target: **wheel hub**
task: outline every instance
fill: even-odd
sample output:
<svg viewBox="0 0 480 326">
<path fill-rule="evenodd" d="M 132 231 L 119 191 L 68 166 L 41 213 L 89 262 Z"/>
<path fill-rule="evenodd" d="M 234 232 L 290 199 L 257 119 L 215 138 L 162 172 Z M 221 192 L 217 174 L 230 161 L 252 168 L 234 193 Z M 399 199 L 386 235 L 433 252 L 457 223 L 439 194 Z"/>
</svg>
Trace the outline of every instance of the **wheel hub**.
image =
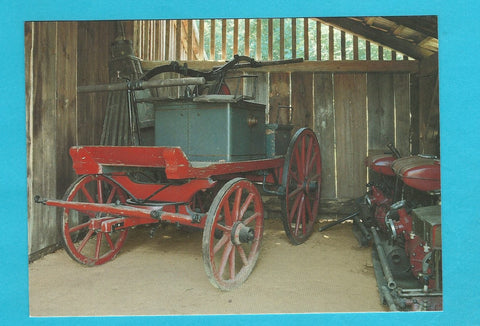
<svg viewBox="0 0 480 326">
<path fill-rule="evenodd" d="M 244 225 L 242 222 L 237 222 L 233 225 L 231 235 L 231 240 L 235 245 L 239 245 L 243 243 L 248 243 L 252 241 L 254 239 L 255 235 L 254 229 Z"/>
</svg>

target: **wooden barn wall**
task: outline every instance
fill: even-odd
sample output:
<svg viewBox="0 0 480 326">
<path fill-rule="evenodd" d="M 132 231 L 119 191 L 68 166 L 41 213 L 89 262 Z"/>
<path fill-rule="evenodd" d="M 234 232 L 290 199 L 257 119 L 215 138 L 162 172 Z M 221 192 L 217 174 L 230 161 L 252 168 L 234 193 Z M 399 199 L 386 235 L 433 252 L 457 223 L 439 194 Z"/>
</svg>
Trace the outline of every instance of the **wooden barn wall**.
<svg viewBox="0 0 480 326">
<path fill-rule="evenodd" d="M 296 129 L 303 127 L 311 127 L 316 132 L 320 144 L 322 159 L 322 200 L 335 199 L 339 200 L 356 198 L 364 194 L 367 177 L 367 171 L 364 165 L 364 158 L 370 153 L 382 152 L 386 150 L 386 143 L 393 142 L 403 155 L 409 155 L 411 126 L 410 117 L 410 73 L 367 73 L 295 72 L 291 73 L 281 72 L 259 73 L 262 80 L 268 80 L 268 84 L 263 85 L 260 81 L 258 88 L 269 90 L 256 101 L 267 104 L 270 122 L 277 121 L 278 107 L 291 105 L 293 109 L 292 122 Z"/>
<path fill-rule="evenodd" d="M 76 91 L 77 85 L 82 85 L 108 82 L 108 63 L 110 44 L 114 38 L 115 25 L 111 22 L 26 22 L 25 27 L 26 113 L 27 129 L 28 234 L 29 252 L 30 259 L 54 248 L 60 240 L 55 217 L 60 213 L 54 208 L 34 203 L 33 196 L 39 195 L 45 198 L 61 198 L 67 188 L 76 178 L 68 151 L 70 146 L 78 144 L 98 144 L 100 137 L 103 120 L 102 97 L 82 96 L 77 98 Z"/>
</svg>

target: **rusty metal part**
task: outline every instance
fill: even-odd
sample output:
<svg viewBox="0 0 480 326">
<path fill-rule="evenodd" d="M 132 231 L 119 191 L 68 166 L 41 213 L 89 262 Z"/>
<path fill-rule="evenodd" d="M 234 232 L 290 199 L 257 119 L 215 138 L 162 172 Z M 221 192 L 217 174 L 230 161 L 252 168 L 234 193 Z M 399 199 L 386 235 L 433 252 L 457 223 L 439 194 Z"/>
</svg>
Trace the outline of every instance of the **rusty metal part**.
<svg viewBox="0 0 480 326">
<path fill-rule="evenodd" d="M 371 232 L 373 236 L 374 243 L 375 243 L 378 255 L 381 265 L 384 276 L 387 282 L 387 285 L 389 289 L 394 289 L 397 287 L 396 283 L 393 278 L 392 273 L 388 265 L 388 263 L 383 246 L 375 228 L 376 227 L 371 227 Z"/>
</svg>

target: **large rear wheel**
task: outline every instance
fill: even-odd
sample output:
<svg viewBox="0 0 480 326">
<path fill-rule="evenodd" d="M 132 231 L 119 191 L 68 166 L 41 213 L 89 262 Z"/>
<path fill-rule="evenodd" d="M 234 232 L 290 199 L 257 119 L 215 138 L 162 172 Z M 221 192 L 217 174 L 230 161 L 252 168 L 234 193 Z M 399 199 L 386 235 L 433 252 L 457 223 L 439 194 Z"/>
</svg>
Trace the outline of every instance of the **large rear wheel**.
<svg viewBox="0 0 480 326">
<path fill-rule="evenodd" d="M 216 195 L 208 212 L 203 237 L 202 247 L 205 270 L 210 281 L 214 286 L 222 290 L 230 290 L 239 286 L 247 279 L 254 267 L 258 257 L 263 236 L 264 214 L 260 193 L 253 183 L 245 179 L 237 178 L 225 184 Z"/>
<path fill-rule="evenodd" d="M 314 231 L 314 225 L 318 211 L 320 197 L 321 173 L 321 160 L 319 144 L 315 134 L 311 129 L 305 128 L 298 130 L 292 138 L 285 159 L 282 182 L 285 193 L 281 198 L 282 200 L 283 223 L 285 231 L 291 243 L 297 245 L 306 241 Z"/>
</svg>

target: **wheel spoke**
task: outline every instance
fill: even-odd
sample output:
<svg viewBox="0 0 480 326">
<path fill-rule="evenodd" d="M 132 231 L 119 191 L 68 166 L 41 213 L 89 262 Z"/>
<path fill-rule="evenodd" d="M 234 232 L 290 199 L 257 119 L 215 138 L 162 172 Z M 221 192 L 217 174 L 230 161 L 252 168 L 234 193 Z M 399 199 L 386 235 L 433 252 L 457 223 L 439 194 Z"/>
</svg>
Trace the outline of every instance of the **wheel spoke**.
<svg viewBox="0 0 480 326">
<path fill-rule="evenodd" d="M 105 233 L 105 238 L 111 250 L 114 250 L 114 245 L 112 241 L 111 236 L 107 233 Z"/>
<path fill-rule="evenodd" d="M 233 246 L 231 242 L 228 242 L 225 247 L 220 261 L 219 271 L 218 274 L 221 279 L 225 269 L 226 265 L 229 259 L 230 253 L 232 249 L 232 245 Z"/>
<path fill-rule="evenodd" d="M 102 236 L 103 234 L 102 232 L 98 232 L 97 235 L 96 244 L 95 253 L 95 257 L 97 260 L 100 256 L 100 252 L 102 240 Z"/>
<path fill-rule="evenodd" d="M 304 214 L 303 210 L 304 206 L 304 195 L 302 194 L 303 195 L 299 196 L 301 198 L 297 215 L 295 226 L 295 235 L 298 235 L 298 233 L 300 226 L 301 223 L 304 222 Z M 302 228 L 304 229 L 303 226 Z"/>
<path fill-rule="evenodd" d="M 88 191 L 85 187 L 85 185 L 83 185 L 81 189 L 83 193 L 87 198 L 87 200 L 91 203 L 95 203 L 95 201 L 92 197 Z"/>
<path fill-rule="evenodd" d="M 302 196 L 300 193 L 295 199 L 292 205 L 291 209 L 289 213 L 288 220 L 291 224 L 292 223 L 295 212 L 296 212 L 302 197 Z"/>
<path fill-rule="evenodd" d="M 236 270 L 235 272 L 235 255 L 236 247 L 234 246 L 232 246 L 232 249 L 229 256 L 230 277 L 231 280 L 233 280 L 235 279 Z"/>
<path fill-rule="evenodd" d="M 215 245 L 213 249 L 213 254 L 215 254 L 229 241 L 230 235 L 225 233 L 222 237 Z"/>
<path fill-rule="evenodd" d="M 233 218 L 232 223 L 235 221 L 239 220 L 239 212 L 241 200 L 241 198 L 243 190 L 242 188 L 239 188 L 235 193 L 234 205 L 233 210 Z"/>
<path fill-rule="evenodd" d="M 229 202 L 227 201 L 226 200 L 223 204 L 223 208 L 224 214 L 225 224 L 230 225 L 230 226 L 233 225 L 232 217 L 231 215 Z"/>
<path fill-rule="evenodd" d="M 236 247 L 243 264 L 245 266 L 249 265 L 249 262 L 246 255 L 244 250 L 242 246 L 239 245 Z"/>
<path fill-rule="evenodd" d="M 87 222 L 82 224 L 80 224 L 74 227 L 68 229 L 68 233 L 73 233 L 87 227 L 89 227 L 90 223 L 90 221 Z"/>
<path fill-rule="evenodd" d="M 303 187 L 298 185 L 296 189 L 292 191 L 287 194 L 287 198 L 289 199 L 295 196 L 299 193 L 303 191 Z"/>
<path fill-rule="evenodd" d="M 98 203 L 103 203 L 103 194 L 102 183 L 100 179 L 97 179 L 97 191 Z"/>
<path fill-rule="evenodd" d="M 106 203 L 111 203 L 117 191 L 117 187 L 113 187 L 110 193 Z"/>
<path fill-rule="evenodd" d="M 252 201 L 254 197 L 254 194 L 250 192 L 245 201 L 240 209 L 239 216 L 238 220 L 241 220 L 241 217 L 243 217 L 248 208 Z"/>
<path fill-rule="evenodd" d="M 249 217 L 243 220 L 243 224 L 246 225 L 247 225 L 254 220 L 255 220 L 260 217 L 261 217 L 261 214 L 258 212 L 255 213 Z"/>
<path fill-rule="evenodd" d="M 90 239 L 94 232 L 93 230 L 89 230 L 89 231 L 85 237 L 80 244 L 78 248 L 77 247 L 78 252 L 81 252 L 85 246 L 89 239 Z"/>
</svg>

